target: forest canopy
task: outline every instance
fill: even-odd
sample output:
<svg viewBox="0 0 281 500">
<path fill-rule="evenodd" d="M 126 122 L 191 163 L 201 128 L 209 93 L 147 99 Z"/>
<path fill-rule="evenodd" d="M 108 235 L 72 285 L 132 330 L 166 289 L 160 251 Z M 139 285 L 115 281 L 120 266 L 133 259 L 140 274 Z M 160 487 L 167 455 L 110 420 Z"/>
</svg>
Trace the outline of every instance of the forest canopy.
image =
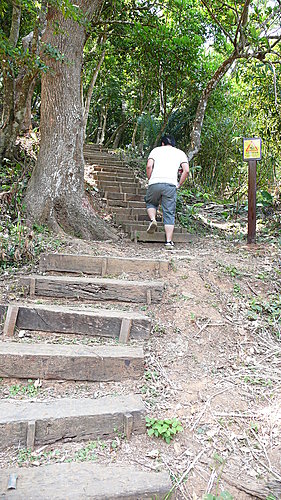
<svg viewBox="0 0 281 500">
<path fill-rule="evenodd" d="M 204 189 L 222 195 L 244 189 L 248 170 L 242 159 L 242 138 L 256 136 L 263 140 L 263 158 L 258 167 L 258 186 L 269 191 L 279 192 L 281 162 L 280 157 L 280 63 L 281 7 L 278 0 L 231 1 L 226 4 L 220 0 L 170 0 L 157 2 L 131 0 L 110 2 L 86 0 L 59 0 L 45 1 L 15 0 L 2 2 L 0 7 L 1 103 L 0 155 L 4 166 L 16 156 L 18 137 L 40 131 L 41 143 L 36 167 L 32 174 L 26 199 L 27 210 L 54 228 L 63 222 L 56 217 L 59 209 L 72 213 L 77 208 L 69 206 L 70 191 L 66 189 L 68 177 L 80 198 L 74 205 L 81 207 L 83 184 L 83 141 L 123 149 L 134 156 L 144 158 L 149 149 L 156 145 L 163 133 L 173 133 L 179 146 L 186 151 L 191 162 L 192 180 Z M 51 176 L 44 169 L 47 160 L 58 177 L 67 175 L 49 189 L 39 201 L 33 192 L 41 192 L 40 180 Z"/>
</svg>

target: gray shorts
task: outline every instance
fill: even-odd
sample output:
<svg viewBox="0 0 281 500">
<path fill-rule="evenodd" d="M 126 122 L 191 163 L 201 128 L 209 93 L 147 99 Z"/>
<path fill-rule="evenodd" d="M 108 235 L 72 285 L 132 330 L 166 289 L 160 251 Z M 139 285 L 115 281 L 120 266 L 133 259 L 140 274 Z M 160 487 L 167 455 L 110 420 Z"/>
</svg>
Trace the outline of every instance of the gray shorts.
<svg viewBox="0 0 281 500">
<path fill-rule="evenodd" d="M 149 208 L 154 208 L 157 210 L 160 203 L 161 203 L 163 212 L 163 219 L 165 225 L 174 225 L 175 221 L 176 199 L 176 194 L 177 190 L 175 185 L 171 184 L 163 183 L 157 183 L 148 186 L 147 192 L 145 197 L 146 207 Z"/>
</svg>

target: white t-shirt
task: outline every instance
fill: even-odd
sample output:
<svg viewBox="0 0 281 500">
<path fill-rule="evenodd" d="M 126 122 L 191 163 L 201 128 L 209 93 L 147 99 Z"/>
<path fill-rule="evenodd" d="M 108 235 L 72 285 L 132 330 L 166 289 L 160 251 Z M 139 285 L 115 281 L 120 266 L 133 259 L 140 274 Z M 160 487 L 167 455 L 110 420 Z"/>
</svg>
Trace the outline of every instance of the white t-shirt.
<svg viewBox="0 0 281 500">
<path fill-rule="evenodd" d="M 154 148 L 150 153 L 148 158 L 154 160 L 154 165 L 151 176 L 149 181 L 149 185 L 157 183 L 165 183 L 172 184 L 177 186 L 177 178 L 178 170 L 181 164 L 185 162 L 188 163 L 187 155 L 182 151 L 176 148 L 169 145 Z"/>
</svg>

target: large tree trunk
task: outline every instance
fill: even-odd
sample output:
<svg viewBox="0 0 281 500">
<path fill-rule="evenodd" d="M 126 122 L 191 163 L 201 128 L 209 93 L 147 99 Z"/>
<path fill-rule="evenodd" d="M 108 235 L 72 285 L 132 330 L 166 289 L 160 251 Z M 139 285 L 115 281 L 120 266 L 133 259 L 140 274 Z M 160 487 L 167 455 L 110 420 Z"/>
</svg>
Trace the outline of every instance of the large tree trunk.
<svg viewBox="0 0 281 500">
<path fill-rule="evenodd" d="M 84 190 L 83 126 L 82 105 L 80 88 L 83 50 L 85 39 L 85 32 L 83 26 L 69 18 L 65 19 L 61 13 L 50 6 L 47 17 L 47 27 L 42 39 L 46 47 L 52 46 L 56 48 L 60 54 L 64 54 L 63 60 L 45 55 L 49 70 L 42 77 L 41 114 L 40 128 L 41 132 L 41 143 L 37 162 L 30 181 L 25 199 L 27 212 L 31 219 L 45 223 L 56 230 L 62 229 L 78 236 L 86 238 L 103 239 L 116 238 L 115 234 L 93 211 Z M 100 7 L 102 0 L 80 0 L 76 2 L 89 20 Z M 56 25 L 60 26 L 59 32 L 55 34 L 53 29 Z"/>
</svg>

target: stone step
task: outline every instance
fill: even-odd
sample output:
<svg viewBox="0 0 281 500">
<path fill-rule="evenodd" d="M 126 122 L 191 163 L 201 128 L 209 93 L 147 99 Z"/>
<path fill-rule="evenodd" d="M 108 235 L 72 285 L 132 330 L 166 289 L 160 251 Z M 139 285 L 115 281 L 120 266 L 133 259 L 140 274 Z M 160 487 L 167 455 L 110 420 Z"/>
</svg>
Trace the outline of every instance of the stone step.
<svg viewBox="0 0 281 500">
<path fill-rule="evenodd" d="M 61 398 L 45 402 L 39 401 L 22 401 L 0 400 L 0 450 L 12 446 L 28 448 L 50 444 L 63 440 L 83 441 L 115 437 L 117 432 L 124 433 L 129 439 L 132 433 L 139 434 L 145 432 L 145 408 L 140 397 L 132 395 L 125 395 L 121 396 L 108 396 L 97 399 L 89 398 L 74 399 L 70 398 Z"/>
<path fill-rule="evenodd" d="M 4 326 L 4 336 L 13 336 L 15 325 L 18 329 L 34 331 L 80 335 L 96 336 L 110 338 L 116 338 L 123 343 L 131 339 L 145 339 L 149 338 L 151 326 L 151 322 L 150 318 L 134 312 L 127 312 L 114 310 L 100 309 L 93 310 L 72 308 L 62 306 L 48 305 L 26 305 L 18 304 L 0 305 L 0 322 L 3 322 L 5 317 L 10 319 L 11 315 L 7 315 L 7 310 L 16 309 L 14 321 L 7 320 Z"/>
<path fill-rule="evenodd" d="M 22 277 L 21 281 L 26 293 L 29 293 L 32 297 L 37 296 L 72 298 L 77 300 L 100 301 L 113 301 L 144 303 L 152 303 L 160 302 L 163 294 L 164 284 L 159 281 L 134 281 L 100 278 L 78 277 L 54 276 L 44 276 L 35 275 L 31 276 Z"/>
<path fill-rule="evenodd" d="M 99 275 L 103 276 L 108 275 L 118 275 L 122 273 L 148 273 L 155 276 L 165 276 L 169 268 L 169 261 L 162 259 L 149 259 L 121 257 L 100 256 L 69 254 L 61 254 L 54 253 L 50 254 L 41 254 L 39 262 L 39 268 L 42 273 L 48 272 L 81 273 L 89 275 Z"/>
<path fill-rule="evenodd" d="M 135 241 L 135 242 L 139 241 L 144 242 L 165 242 L 165 233 L 161 231 L 158 232 L 158 231 L 153 234 L 149 234 L 145 231 L 138 231 L 134 230 L 131 234 L 131 239 Z M 181 233 L 175 232 L 173 236 L 173 241 L 177 243 L 181 243 L 190 242 L 192 241 L 193 237 L 191 234 L 187 233 Z"/>
<path fill-rule="evenodd" d="M 117 346 L 86 346 L 82 345 L 36 344 L 31 344 L 11 342 L 0 342 L 0 377 L 8 378 L 29 379 L 67 380 L 86 381 L 121 381 L 128 378 L 136 379 L 143 375 L 144 363 L 144 358 L 143 351 L 140 347 Z"/>
<path fill-rule="evenodd" d="M 4 499 L 27 500 L 122 500 L 135 500 L 154 499 L 161 500 L 174 498 L 169 494 L 172 486 L 168 473 L 164 472 L 154 472 L 138 470 L 134 466 L 94 464 L 90 462 L 74 463 L 58 463 L 37 467 L 0 469 L 0 497 Z M 16 485 L 16 490 L 8 490 L 7 486 L 11 475 L 17 478 Z"/>
</svg>

